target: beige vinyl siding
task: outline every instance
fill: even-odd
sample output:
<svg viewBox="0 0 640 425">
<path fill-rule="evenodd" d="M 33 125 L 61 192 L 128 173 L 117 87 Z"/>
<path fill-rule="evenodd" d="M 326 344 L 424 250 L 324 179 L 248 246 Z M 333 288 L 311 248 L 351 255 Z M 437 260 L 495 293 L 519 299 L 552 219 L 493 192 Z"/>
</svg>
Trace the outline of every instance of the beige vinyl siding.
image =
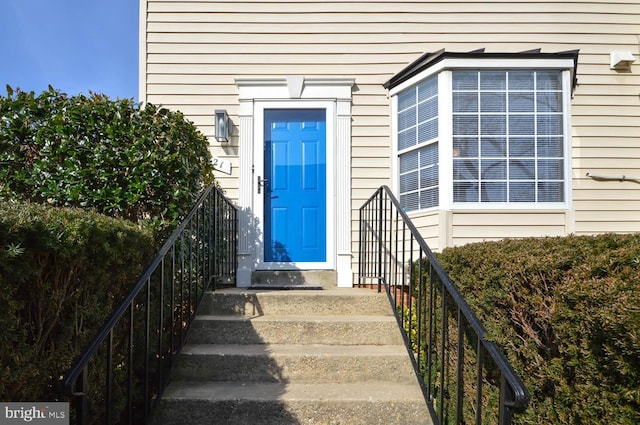
<svg viewBox="0 0 640 425">
<path fill-rule="evenodd" d="M 640 208 L 640 185 L 629 182 L 598 182 L 586 177 L 586 173 L 640 177 L 640 62 L 633 65 L 630 73 L 609 70 L 609 50 L 628 50 L 639 57 L 640 5 L 638 1 L 380 1 L 305 0 L 221 1 L 142 0 L 142 23 L 146 28 L 140 49 L 145 58 L 141 71 L 141 99 L 183 111 L 211 140 L 212 154 L 230 160 L 236 172 L 229 176 L 217 172 L 217 176 L 230 195 L 237 199 L 238 133 L 229 144 L 222 146 L 213 139 L 213 110 L 226 108 L 237 126 L 239 109 L 234 78 L 299 75 L 355 78 L 352 112 L 352 153 L 353 244 L 356 252 L 358 207 L 382 184 L 391 185 L 390 101 L 382 84 L 424 53 L 437 50 L 466 51 L 482 48 L 489 52 L 515 52 L 541 48 L 544 53 L 580 49 L 577 85 L 572 99 L 573 209 L 570 213 L 531 211 L 501 214 L 500 226 L 491 213 L 454 212 L 449 223 L 452 234 L 443 239 L 449 244 L 516 236 L 617 231 L 640 231 L 640 214 L 632 214 Z M 444 217 L 427 213 L 420 229 L 441 250 L 432 217 Z"/>
<path fill-rule="evenodd" d="M 556 236 L 566 235 L 566 222 L 567 218 L 565 212 L 547 211 L 526 212 L 498 211 L 485 212 L 479 213 L 470 211 L 468 212 L 456 212 L 452 214 L 452 234 L 450 244 L 456 246 L 474 242 L 488 241 L 509 238 Z M 488 227 L 487 222 L 493 223 Z"/>
<path fill-rule="evenodd" d="M 440 236 L 444 227 L 446 227 L 448 219 L 445 212 L 444 214 L 437 211 L 433 211 L 428 213 L 413 217 L 410 217 L 416 228 L 427 243 L 430 249 L 437 251 L 446 247 L 446 241 L 441 240 Z"/>
</svg>

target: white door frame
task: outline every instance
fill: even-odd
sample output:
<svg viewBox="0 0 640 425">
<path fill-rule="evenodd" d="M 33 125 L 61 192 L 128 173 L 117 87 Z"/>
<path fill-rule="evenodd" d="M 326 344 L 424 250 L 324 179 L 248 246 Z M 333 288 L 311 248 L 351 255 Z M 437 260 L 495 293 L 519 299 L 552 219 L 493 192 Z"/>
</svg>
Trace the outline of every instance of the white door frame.
<svg viewBox="0 0 640 425">
<path fill-rule="evenodd" d="M 335 101 L 299 101 L 283 100 L 281 101 L 255 101 L 254 106 L 254 155 L 253 168 L 254 172 L 253 209 L 257 233 L 255 240 L 255 266 L 257 270 L 335 270 L 335 232 L 334 228 L 335 216 L 334 194 L 336 189 L 334 175 L 335 161 L 331 160 L 334 156 L 335 148 Z M 264 262 L 264 198 L 265 188 L 258 188 L 258 178 L 264 178 L 265 174 L 264 165 L 264 112 L 269 109 L 285 109 L 289 110 L 302 109 L 326 109 L 326 245 L 326 262 Z"/>
<path fill-rule="evenodd" d="M 327 194 L 331 199 L 327 198 L 327 246 L 329 250 L 326 263 L 282 264 L 282 268 L 327 269 L 336 270 L 338 274 L 338 286 L 352 287 L 351 252 L 351 96 L 354 79 L 309 78 L 294 76 L 278 78 L 239 78 L 235 80 L 239 90 L 240 113 L 239 134 L 239 259 L 237 286 L 246 287 L 251 285 L 251 272 L 268 267 L 262 260 L 263 246 L 255 243 L 262 240 L 262 216 L 263 204 L 262 195 L 257 196 L 257 176 L 263 176 L 263 128 L 264 110 L 272 108 L 292 109 L 303 108 L 327 108 Z"/>
</svg>

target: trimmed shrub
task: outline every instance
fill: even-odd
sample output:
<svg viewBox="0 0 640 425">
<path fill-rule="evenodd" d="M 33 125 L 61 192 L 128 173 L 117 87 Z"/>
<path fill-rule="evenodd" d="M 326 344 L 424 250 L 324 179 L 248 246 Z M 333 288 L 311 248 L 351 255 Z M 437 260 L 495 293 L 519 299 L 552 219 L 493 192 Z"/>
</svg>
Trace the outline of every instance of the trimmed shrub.
<svg viewBox="0 0 640 425">
<path fill-rule="evenodd" d="M 151 225 L 158 229 L 165 227 L 188 212 L 203 186 L 213 182 L 211 158 L 207 139 L 180 113 L 149 104 L 142 107 L 129 99 L 110 100 L 107 96 L 98 94 L 69 96 L 51 88 L 37 96 L 32 92 L 14 91 L 7 85 L 7 97 L 0 96 L 0 200 L 18 199 L 64 207 L 76 207 Z"/>
<path fill-rule="evenodd" d="M 473 244 L 444 250 L 439 256 L 439 260 L 522 378 L 532 397 L 529 407 L 515 417 L 515 424 L 619 424 L 630 425 L 640 423 L 640 235 L 608 235 L 555 238 L 537 238 Z"/>
<path fill-rule="evenodd" d="M 3 307 L 0 316 L 0 399 L 4 401 L 22 401 L 55 400 L 55 384 L 69 369 L 73 360 L 86 346 L 129 290 L 133 279 L 140 275 L 154 254 L 155 242 L 151 231 L 141 229 L 134 223 L 80 210 L 14 202 L 0 203 L 0 303 Z"/>
</svg>

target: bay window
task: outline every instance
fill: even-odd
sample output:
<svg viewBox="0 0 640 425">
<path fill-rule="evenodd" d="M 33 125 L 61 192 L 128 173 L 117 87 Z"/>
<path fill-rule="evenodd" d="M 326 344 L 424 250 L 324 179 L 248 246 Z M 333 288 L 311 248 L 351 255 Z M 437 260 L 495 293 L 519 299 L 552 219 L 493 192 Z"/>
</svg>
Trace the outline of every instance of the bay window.
<svg viewBox="0 0 640 425">
<path fill-rule="evenodd" d="M 569 188 L 569 112 L 571 83 L 578 52 L 566 52 L 559 54 L 489 55 L 483 53 L 467 55 L 439 53 L 435 56 L 427 57 L 409 67 L 384 86 L 390 89 L 393 100 L 394 138 L 397 190 L 402 207 L 406 212 L 434 208 L 567 208 Z"/>
</svg>

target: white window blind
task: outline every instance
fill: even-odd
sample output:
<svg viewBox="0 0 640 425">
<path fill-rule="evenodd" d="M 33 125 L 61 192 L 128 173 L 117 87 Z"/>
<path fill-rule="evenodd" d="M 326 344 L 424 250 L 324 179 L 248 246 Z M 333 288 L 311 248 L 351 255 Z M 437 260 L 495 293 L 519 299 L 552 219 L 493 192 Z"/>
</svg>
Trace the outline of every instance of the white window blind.
<svg viewBox="0 0 640 425">
<path fill-rule="evenodd" d="M 564 197 L 562 81 L 561 71 L 549 70 L 506 70 L 455 70 L 452 77 L 453 113 L 452 121 L 453 147 L 453 201 L 467 203 L 504 202 L 514 203 L 523 202 L 531 203 L 562 202 Z"/>
</svg>

